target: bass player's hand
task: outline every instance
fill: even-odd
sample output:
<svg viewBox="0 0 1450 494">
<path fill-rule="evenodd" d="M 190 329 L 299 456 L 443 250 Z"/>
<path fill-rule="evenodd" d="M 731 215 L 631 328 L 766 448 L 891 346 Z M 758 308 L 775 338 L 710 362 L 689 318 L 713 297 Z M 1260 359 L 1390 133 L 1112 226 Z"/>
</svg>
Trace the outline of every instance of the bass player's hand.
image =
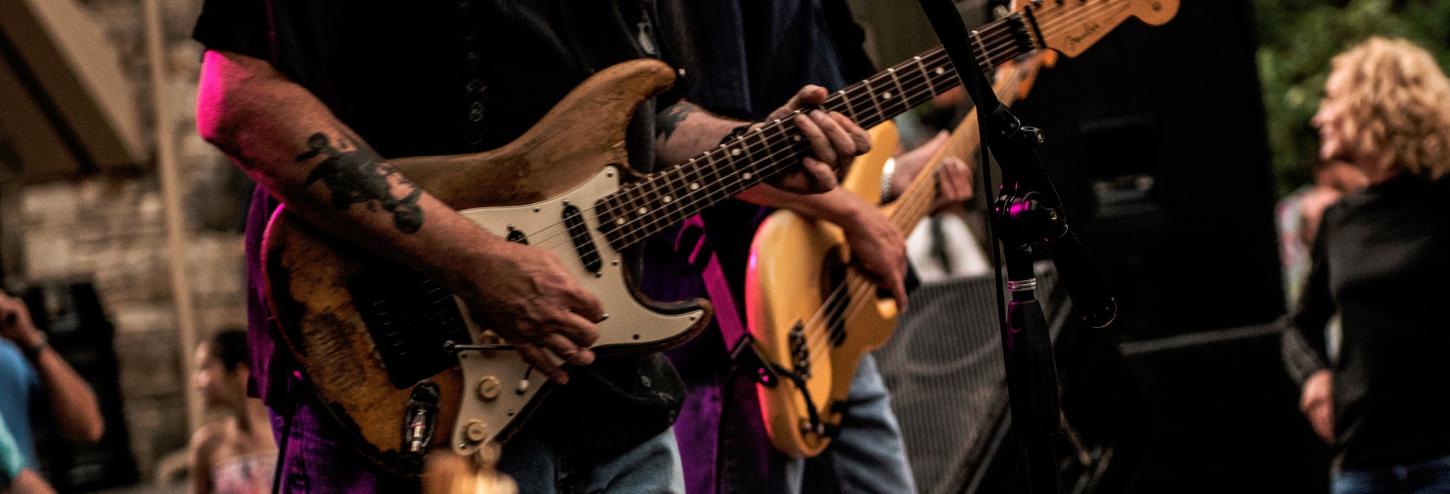
<svg viewBox="0 0 1450 494">
<path fill-rule="evenodd" d="M 768 183 L 774 186 L 794 193 L 809 194 L 825 192 L 835 188 L 838 184 L 838 175 L 846 169 L 854 157 L 869 151 L 871 144 L 869 134 L 852 120 L 841 113 L 815 109 L 827 100 L 828 93 L 822 86 L 808 85 L 803 87 L 783 106 L 774 111 L 767 117 L 767 121 L 789 118 L 795 122 L 802 134 L 810 144 L 812 155 L 803 158 L 802 169 L 779 176 Z"/>
<path fill-rule="evenodd" d="M 905 283 L 907 264 L 905 241 L 901 232 L 888 218 L 873 207 L 863 201 L 855 201 L 859 206 L 854 214 L 837 224 L 842 228 L 849 246 L 852 260 L 880 288 L 889 292 L 900 310 L 905 310 L 907 302 Z"/>
<path fill-rule="evenodd" d="M 485 328 L 493 330 L 518 349 L 524 360 L 558 383 L 567 383 L 568 375 L 544 350 L 551 352 L 570 364 L 586 365 L 594 361 L 594 354 L 588 347 L 598 339 L 597 323 L 604 319 L 601 302 L 570 276 L 553 253 L 540 249 L 500 240 L 491 244 L 486 252 L 474 252 L 466 257 L 472 258 L 449 284 L 468 307 L 473 320 Z"/>
</svg>

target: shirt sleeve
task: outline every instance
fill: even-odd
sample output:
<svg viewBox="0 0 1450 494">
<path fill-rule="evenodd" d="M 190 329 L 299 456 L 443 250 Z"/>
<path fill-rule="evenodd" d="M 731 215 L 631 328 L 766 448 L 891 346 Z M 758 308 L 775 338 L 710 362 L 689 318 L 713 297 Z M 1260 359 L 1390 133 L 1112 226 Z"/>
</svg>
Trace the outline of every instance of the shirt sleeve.
<svg viewBox="0 0 1450 494">
<path fill-rule="evenodd" d="M 234 52 L 264 60 L 271 60 L 273 52 L 271 43 L 272 31 L 266 0 L 206 0 L 201 13 L 193 32 L 193 38 L 210 50 L 220 50 Z"/>
<path fill-rule="evenodd" d="M 1330 293 L 1329 280 L 1329 263 L 1327 257 L 1328 220 L 1332 213 L 1332 209 L 1325 212 L 1325 218 L 1315 239 L 1311 255 L 1311 267 L 1298 303 L 1294 310 L 1286 319 L 1287 327 L 1282 339 L 1282 352 L 1287 370 L 1296 381 L 1301 383 L 1311 374 L 1327 367 L 1328 360 L 1325 327 L 1337 309 Z"/>
<path fill-rule="evenodd" d="M 8 489 L 9 485 L 19 474 L 22 469 L 26 467 L 26 461 L 25 456 L 11 434 L 2 416 L 0 416 L 0 489 Z"/>
</svg>

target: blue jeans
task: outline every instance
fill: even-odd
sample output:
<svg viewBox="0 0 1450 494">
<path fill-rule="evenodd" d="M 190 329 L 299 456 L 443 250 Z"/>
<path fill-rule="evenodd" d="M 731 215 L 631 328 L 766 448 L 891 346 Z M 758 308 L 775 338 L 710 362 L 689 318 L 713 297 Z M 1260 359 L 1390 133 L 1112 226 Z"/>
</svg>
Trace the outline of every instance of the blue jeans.
<svg viewBox="0 0 1450 494">
<path fill-rule="evenodd" d="M 839 434 L 822 455 L 806 460 L 791 458 L 785 460 L 791 465 L 781 472 L 786 475 L 776 481 L 781 489 L 773 492 L 808 493 L 913 493 L 917 491 L 906 457 L 900 427 L 889 405 L 890 397 L 872 355 L 868 354 L 861 361 L 854 376 Z M 825 476 L 812 475 L 803 477 L 802 472 L 809 469 L 827 472 Z"/>
<path fill-rule="evenodd" d="M 1450 455 L 1425 462 L 1365 469 L 1341 470 L 1334 473 L 1332 477 L 1332 493 L 1337 494 L 1435 494 L 1450 493 Z"/>
<path fill-rule="evenodd" d="M 685 494 L 682 464 L 672 427 L 620 455 L 605 461 L 588 464 L 580 463 L 578 458 L 553 449 L 533 436 L 522 433 L 506 445 L 499 466 L 500 471 L 509 475 L 518 484 L 520 493 L 599 493 L 608 492 L 658 494 Z"/>
<path fill-rule="evenodd" d="M 552 448 L 530 433 L 527 427 L 505 446 L 498 469 L 515 480 L 523 493 L 586 493 L 611 492 L 649 493 L 684 493 L 684 482 L 679 453 L 672 430 L 668 430 L 615 457 L 604 460 L 591 460 Z M 285 424 L 288 429 L 285 455 L 279 467 L 282 493 L 398 493 L 419 492 L 418 481 L 390 476 L 377 471 L 347 443 L 344 435 L 308 393 L 297 390 L 291 393 L 294 405 L 289 421 L 274 412 L 272 416 L 274 433 L 280 434 Z"/>
</svg>

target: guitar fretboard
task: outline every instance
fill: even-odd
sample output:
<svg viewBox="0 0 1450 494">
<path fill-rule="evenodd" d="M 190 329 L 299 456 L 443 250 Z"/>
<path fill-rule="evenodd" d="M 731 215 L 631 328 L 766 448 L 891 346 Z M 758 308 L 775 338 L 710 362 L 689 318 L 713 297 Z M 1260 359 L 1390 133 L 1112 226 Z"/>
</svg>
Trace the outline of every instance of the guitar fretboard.
<svg viewBox="0 0 1450 494">
<path fill-rule="evenodd" d="M 602 233 L 617 250 L 627 248 L 692 215 L 739 193 L 797 164 L 810 150 L 809 144 L 793 122 L 788 118 L 770 122 L 672 169 L 657 173 L 642 181 L 629 185 L 599 201 L 594 208 Z M 954 68 L 943 48 L 938 47 L 888 69 L 831 95 L 819 108 L 844 114 L 865 128 L 872 127 L 925 102 L 960 83 Z M 1036 49 L 1041 40 L 1033 35 L 1029 17 L 1016 14 L 994 22 L 974 32 L 973 54 L 981 70 L 989 72 L 1000 64 Z"/>
</svg>

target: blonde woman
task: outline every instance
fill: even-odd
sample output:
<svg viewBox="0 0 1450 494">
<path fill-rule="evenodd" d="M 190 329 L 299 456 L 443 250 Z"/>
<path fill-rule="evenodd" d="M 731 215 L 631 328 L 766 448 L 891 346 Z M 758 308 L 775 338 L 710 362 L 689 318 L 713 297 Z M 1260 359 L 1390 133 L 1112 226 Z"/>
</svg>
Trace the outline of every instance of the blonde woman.
<svg viewBox="0 0 1450 494">
<path fill-rule="evenodd" d="M 1325 211 L 1313 249 L 1313 264 L 1286 343 L 1292 369 L 1302 378 L 1301 407 L 1316 432 L 1331 444 L 1334 455 L 1333 489 L 1335 493 L 1411 493 L 1450 492 L 1450 179 L 1445 178 L 1450 169 L 1450 81 L 1428 52 L 1404 40 L 1372 38 L 1335 57 L 1321 106 L 1313 121 L 1321 136 L 1321 159 L 1350 162 L 1370 180 L 1367 188 L 1347 195 Z M 1342 344 L 1336 360 L 1326 355 L 1324 323 L 1337 311 L 1342 319 Z"/>
</svg>

